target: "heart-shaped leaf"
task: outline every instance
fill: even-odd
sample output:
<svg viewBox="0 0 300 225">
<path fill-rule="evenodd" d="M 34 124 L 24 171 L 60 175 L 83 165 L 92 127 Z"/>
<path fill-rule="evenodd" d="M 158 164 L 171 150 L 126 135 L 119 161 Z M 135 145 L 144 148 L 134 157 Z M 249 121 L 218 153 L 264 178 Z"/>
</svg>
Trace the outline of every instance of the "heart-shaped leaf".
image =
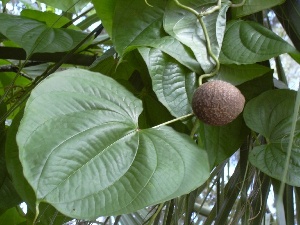
<svg viewBox="0 0 300 225">
<path fill-rule="evenodd" d="M 139 50 L 147 65 L 152 81 L 153 89 L 157 96 L 160 102 L 170 111 L 173 116 L 178 117 L 191 113 L 191 103 L 193 94 L 196 88 L 196 74 L 192 72 L 172 58 L 158 49 L 140 48 Z"/>
<path fill-rule="evenodd" d="M 281 181 L 282 179 L 287 153 L 287 148 L 289 140 L 289 135 L 291 131 L 292 118 L 296 96 L 296 92 L 289 90 L 271 90 L 264 93 L 248 102 L 244 111 L 244 118 L 248 127 L 264 136 L 267 143 L 256 147 L 250 152 L 249 159 L 252 164 L 268 175 Z M 300 186 L 300 166 L 299 162 L 300 158 L 299 154 L 300 150 L 299 144 L 300 136 L 300 117 L 298 117 L 296 132 L 294 138 L 294 143 L 292 147 L 292 151 L 286 182 L 291 185 L 296 186 Z"/>
<path fill-rule="evenodd" d="M 48 26 L 41 22 L 23 17 L 10 15 L 2 13 L 0 16 L 0 32 L 8 38 L 13 41 L 20 46 L 25 49 L 27 55 L 38 52 L 64 52 L 70 50 L 76 46 L 85 38 L 86 38 L 87 34 L 81 32 L 68 29 L 60 28 L 52 28 Z"/>
<path fill-rule="evenodd" d="M 38 201 L 43 202 L 48 202 L 64 214 L 76 218 L 94 219 L 101 215 L 114 215 L 132 212 L 147 206 L 161 202 L 189 192 L 203 183 L 209 175 L 208 161 L 206 153 L 202 150 L 186 135 L 178 133 L 169 127 L 151 128 L 143 130 L 139 129 L 137 122 L 142 109 L 142 102 L 111 78 L 95 73 L 79 69 L 73 69 L 53 74 L 34 89 L 27 103 L 24 115 L 17 136 L 21 162 L 23 166 L 25 176 L 35 191 Z"/>
<path fill-rule="evenodd" d="M 186 10 L 181 8 L 176 5 L 174 1 L 169 1 L 166 10 L 164 17 L 164 28 L 168 34 L 174 37 L 187 46 L 191 48 L 195 55 L 202 68 L 205 72 L 209 72 L 214 67 L 214 63 L 212 59 L 208 56 L 207 51 L 207 46 L 205 36 L 202 28 L 196 16 L 192 14 Z M 225 31 L 226 23 L 226 13 L 228 8 L 228 4 L 224 4 L 220 10 L 213 13 L 202 18 L 207 29 L 211 44 L 212 50 L 217 57 L 221 49 L 223 37 Z M 192 7 L 195 9 L 201 10 L 203 6 L 208 3 L 203 1 Z"/>
<path fill-rule="evenodd" d="M 289 44 L 281 38 L 271 31 L 259 24 L 254 22 L 244 21 L 239 20 L 235 21 L 230 21 L 227 25 L 222 47 L 220 55 L 220 59 L 221 63 L 226 64 L 251 64 L 263 61 L 279 55 L 284 53 L 295 52 L 295 49 Z"/>
</svg>

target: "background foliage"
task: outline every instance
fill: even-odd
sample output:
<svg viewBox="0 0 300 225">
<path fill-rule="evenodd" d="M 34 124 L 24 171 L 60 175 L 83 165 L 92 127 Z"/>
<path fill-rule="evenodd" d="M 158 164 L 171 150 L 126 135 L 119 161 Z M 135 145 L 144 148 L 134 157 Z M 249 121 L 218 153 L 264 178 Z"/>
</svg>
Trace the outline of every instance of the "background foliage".
<svg viewBox="0 0 300 225">
<path fill-rule="evenodd" d="M 289 54 L 295 64 L 300 63 L 300 27 L 299 23 L 300 3 L 296 0 L 269 0 L 223 1 L 219 9 L 203 16 L 204 28 L 192 12 L 179 6 L 175 0 L 153 0 L 146 2 L 139 0 L 78 0 L 44 1 L 1 1 L 0 30 L 0 224 L 225 224 L 300 224 L 299 209 L 299 150 L 299 119 L 300 91 L 290 90 L 288 80 L 285 74 L 286 62 L 281 60 L 282 54 Z M 217 64 L 209 52 L 209 46 L 221 64 L 215 76 L 207 80 L 217 79 L 229 82 L 241 90 L 246 99 L 245 111 L 230 124 L 220 127 L 211 126 L 203 123 L 192 116 L 191 100 L 201 75 L 213 71 Z M 181 0 L 180 2 L 199 13 L 208 12 L 221 0 Z M 275 33 L 280 23 L 290 39 L 286 40 Z M 274 194 L 276 210 L 268 204 L 268 197 Z M 20 203 L 28 209 L 25 213 L 21 208 Z"/>
</svg>

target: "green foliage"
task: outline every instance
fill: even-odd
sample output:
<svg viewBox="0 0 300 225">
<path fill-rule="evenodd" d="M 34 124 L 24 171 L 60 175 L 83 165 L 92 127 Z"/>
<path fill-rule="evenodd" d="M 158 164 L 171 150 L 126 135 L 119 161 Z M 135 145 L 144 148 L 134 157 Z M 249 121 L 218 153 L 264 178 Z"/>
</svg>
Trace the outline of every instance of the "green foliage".
<svg viewBox="0 0 300 225">
<path fill-rule="evenodd" d="M 52 28 L 47 26 L 43 23 L 31 19 L 23 18 L 19 16 L 15 16 L 4 14 L 0 14 L 0 32 L 20 46 L 24 48 L 28 56 L 29 55 L 38 52 L 63 52 L 68 51 L 72 49 L 82 41 L 86 36 L 86 34 L 76 31 L 68 29 L 59 28 Z"/>
<path fill-rule="evenodd" d="M 234 8 L 232 11 L 234 18 L 238 18 L 256 13 L 262 10 L 271 8 L 275 6 L 279 5 L 285 2 L 285 0 L 263 0 L 265 1 L 257 0 L 248 0 L 250 1 L 246 1 L 244 5 L 240 7 Z M 232 2 L 235 3 L 241 2 L 237 0 L 236 0 Z"/>
<path fill-rule="evenodd" d="M 5 213 L 0 216 L 0 225 L 8 225 L 6 224 L 13 225 L 19 225 L 23 223 L 24 221 L 26 224 L 26 220 L 25 216 L 22 211 L 21 208 L 17 207 L 13 207 L 13 208 L 8 209 Z"/>
<path fill-rule="evenodd" d="M 288 90 L 272 90 L 262 94 L 248 103 L 244 112 L 244 116 L 247 126 L 264 136 L 266 139 L 266 143 L 255 147 L 251 152 L 249 157 L 251 163 L 270 176 L 280 180 L 283 176 L 285 160 L 287 152 L 287 148 L 289 141 L 289 135 L 291 131 L 292 119 L 293 111 L 297 92 Z M 298 176 L 299 172 L 299 166 L 297 162 L 299 157 L 298 153 L 299 151 L 299 143 L 300 137 L 299 128 L 300 124 L 298 119 L 296 129 L 296 133 L 294 137 L 294 143 L 292 147 L 291 162 L 289 166 L 286 181 L 289 185 L 300 186 L 300 181 Z"/>
<path fill-rule="evenodd" d="M 194 53 L 203 70 L 206 72 L 210 71 L 213 67 L 212 62 L 207 53 L 206 41 L 205 38 L 204 33 L 196 17 L 196 16 L 185 10 L 178 7 L 173 1 L 169 1 L 165 12 L 164 19 L 164 28 L 168 34 L 174 37 L 184 44 L 188 46 Z M 222 45 L 223 38 L 226 25 L 226 13 L 228 8 L 228 4 L 224 4 L 221 10 L 204 17 L 204 22 L 207 28 L 211 43 L 214 54 L 219 55 L 220 50 Z M 209 2 L 211 3 L 215 1 L 198 1 L 196 7 L 196 8 L 200 8 L 204 6 Z"/>
<path fill-rule="evenodd" d="M 196 75 L 178 62 L 158 49 L 142 48 L 140 52 L 144 59 L 147 65 L 152 81 L 153 89 L 161 103 L 170 111 L 173 116 L 178 117 L 191 113 L 191 98 L 193 93 L 196 88 Z"/>
<path fill-rule="evenodd" d="M 240 7 L 236 7 L 241 1 L 191 0 L 148 0 L 92 0 L 94 8 L 85 7 L 91 0 L 73 0 L 57 1 L 40 0 L 48 6 L 46 12 L 31 9 L 39 9 L 39 4 L 33 7 L 29 2 L 19 16 L 9 15 L 5 8 L 0 15 L 0 79 L 0 221 L 9 224 L 47 224 L 59 225 L 77 218 L 79 223 L 102 216 L 108 222 L 112 216 L 116 224 L 201 224 L 205 219 L 205 224 L 261 224 L 265 215 L 272 177 L 281 182 L 287 168 L 287 184 L 299 187 L 299 122 L 292 119 L 296 93 L 290 90 L 275 90 L 287 86 L 279 85 L 286 81 L 278 57 L 275 62 L 280 75 L 276 79 L 268 61 L 287 52 L 299 62 L 298 1 L 288 0 L 281 6 L 283 0 L 247 0 Z M 232 122 L 224 126 L 210 126 L 199 121 L 193 116 L 191 101 L 194 92 L 200 83 L 218 79 L 226 81 L 238 87 L 246 98 L 245 111 Z M 294 43 L 294 47 L 276 34 L 264 24 L 269 11 L 273 6 L 280 21 L 286 20 L 285 28 Z M 225 166 L 234 153 L 238 163 L 232 176 L 225 172 Z M 285 167 L 290 140 L 293 140 L 290 164 Z M 290 222 L 294 212 L 289 205 L 283 205 Z M 23 216 L 18 205 L 25 201 L 29 212 Z M 291 139 L 289 135 L 294 125 L 297 130 Z M 300 206 L 300 199 L 288 198 Z M 63 10 L 63 15 L 55 15 L 56 9 Z M 285 219 L 283 213 L 276 216 L 281 220 Z M 206 204 L 214 207 L 206 209 Z M 88 30 L 91 25 L 96 29 Z"/>
<path fill-rule="evenodd" d="M 227 23 L 222 50 L 220 56 L 220 61 L 225 64 L 250 64 L 263 61 L 279 55 L 285 53 L 293 52 L 295 51 L 294 47 L 293 47 L 274 33 L 261 25 L 257 23 L 239 20 L 234 21 Z"/>
<path fill-rule="evenodd" d="M 65 1 L 57 0 L 39 0 L 39 2 L 41 2 L 53 7 L 56 8 L 60 9 L 64 11 L 76 12 L 82 9 L 85 5 L 91 1 L 89 0 L 63 0 Z"/>
<path fill-rule="evenodd" d="M 17 140 L 20 152 L 20 158 L 25 176 L 35 191 L 38 201 L 48 202 L 65 214 L 77 218 L 83 218 L 94 219 L 101 215 L 124 214 L 187 193 L 202 184 L 207 178 L 209 174 L 206 153 L 195 145 L 187 136 L 177 133 L 168 127 L 154 128 L 140 130 L 137 123 L 138 117 L 142 110 L 141 102 L 112 79 L 99 74 L 77 69 L 58 73 L 47 79 L 34 89 L 27 103 L 24 115 L 17 136 Z M 93 210 L 84 206 L 93 204 L 97 207 Z M 40 154 L 33 154 L 38 150 Z M 199 172 L 193 174 L 194 169 Z"/>
</svg>

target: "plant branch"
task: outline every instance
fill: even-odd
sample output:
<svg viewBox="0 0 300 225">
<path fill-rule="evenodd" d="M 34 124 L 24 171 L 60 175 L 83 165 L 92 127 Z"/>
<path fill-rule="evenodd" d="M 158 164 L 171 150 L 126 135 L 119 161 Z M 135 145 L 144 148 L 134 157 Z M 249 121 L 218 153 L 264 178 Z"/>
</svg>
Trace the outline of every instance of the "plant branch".
<svg viewBox="0 0 300 225">
<path fill-rule="evenodd" d="M 15 47 L 2 47 L 1 45 L 0 50 L 0 59 L 24 60 L 26 60 L 26 53 L 24 49 Z M 44 62 L 58 62 L 68 54 L 67 52 L 58 52 L 56 53 L 36 53 L 31 56 L 29 60 L 33 61 Z M 84 66 L 88 66 L 92 64 L 96 58 L 96 56 L 80 54 L 72 54 L 72 57 L 70 57 L 64 62 L 67 64 L 71 64 Z"/>
</svg>

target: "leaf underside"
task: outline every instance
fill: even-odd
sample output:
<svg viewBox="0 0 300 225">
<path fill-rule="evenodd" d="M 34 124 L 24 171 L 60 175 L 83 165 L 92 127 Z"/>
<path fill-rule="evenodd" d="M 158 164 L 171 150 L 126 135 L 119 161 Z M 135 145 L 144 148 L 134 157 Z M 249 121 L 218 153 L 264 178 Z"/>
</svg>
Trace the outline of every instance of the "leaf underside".
<svg viewBox="0 0 300 225">
<path fill-rule="evenodd" d="M 103 75 L 79 69 L 74 69 L 57 73 L 48 78 L 35 88 L 27 103 L 24 115 L 17 136 L 17 141 L 20 151 L 20 159 L 24 169 L 24 175 L 35 191 L 38 201 L 48 202 L 64 214 L 76 218 L 94 219 L 101 215 L 114 215 L 132 212 L 147 206 L 161 202 L 189 192 L 203 183 L 209 174 L 207 155 L 187 136 L 176 132 L 168 127 L 152 128 L 140 130 L 137 123 L 142 107 L 141 101 L 112 79 Z"/>
</svg>

